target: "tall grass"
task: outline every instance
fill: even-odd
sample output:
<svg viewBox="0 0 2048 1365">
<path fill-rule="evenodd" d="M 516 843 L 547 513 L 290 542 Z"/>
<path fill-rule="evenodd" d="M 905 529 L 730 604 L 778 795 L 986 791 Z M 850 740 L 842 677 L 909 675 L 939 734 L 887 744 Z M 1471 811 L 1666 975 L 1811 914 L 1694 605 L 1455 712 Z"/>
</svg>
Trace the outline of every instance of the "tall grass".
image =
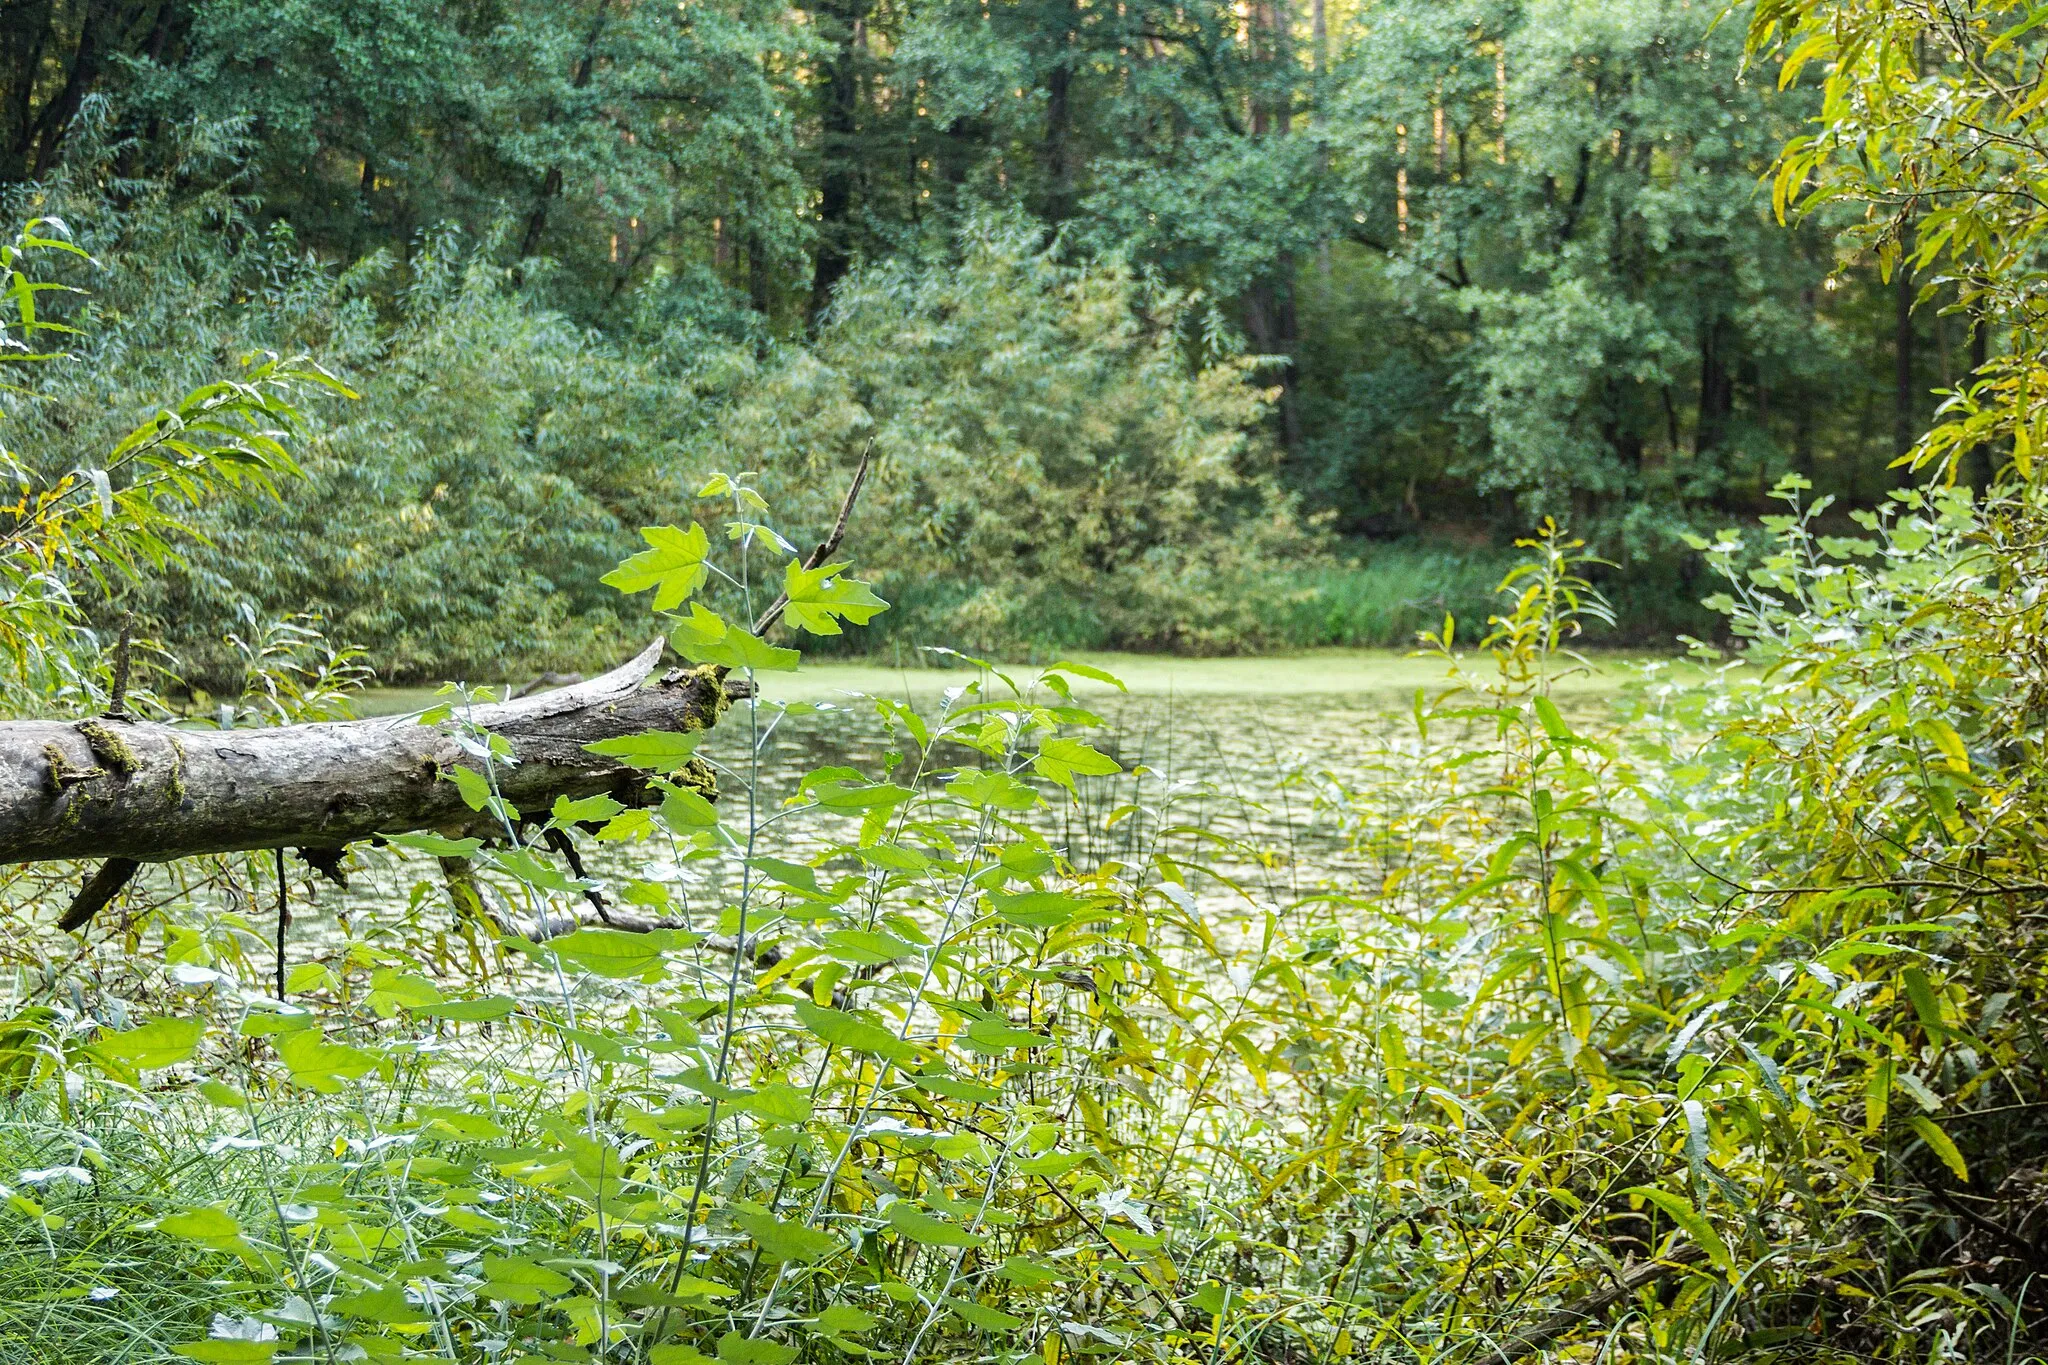
<svg viewBox="0 0 2048 1365">
<path fill-rule="evenodd" d="M 1440 629 L 1446 614 L 1456 617 L 1466 631 L 1478 630 L 1499 607 L 1498 585 L 1515 560 L 1512 552 L 1434 545 L 1424 541 L 1368 546 L 1355 561 L 1315 569 L 1303 577 L 1301 594 L 1275 626 L 1280 643 L 1293 647 L 1397 647 L 1413 644 L 1419 631 Z"/>
</svg>

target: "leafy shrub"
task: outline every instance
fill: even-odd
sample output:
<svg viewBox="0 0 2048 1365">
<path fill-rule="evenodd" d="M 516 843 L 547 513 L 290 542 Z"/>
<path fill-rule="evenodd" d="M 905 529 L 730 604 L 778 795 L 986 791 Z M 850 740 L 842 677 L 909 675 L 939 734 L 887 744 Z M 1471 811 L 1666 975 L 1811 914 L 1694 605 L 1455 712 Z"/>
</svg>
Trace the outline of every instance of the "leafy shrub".
<svg viewBox="0 0 2048 1365">
<path fill-rule="evenodd" d="M 813 345 L 780 350 L 729 389 L 729 405 L 704 432 L 699 458 L 756 469 L 794 524 L 824 530 L 836 512 L 847 472 L 871 443 L 877 468 L 856 522 L 858 542 L 881 587 L 908 609 L 887 628 L 927 641 L 983 647 L 1163 647 L 1195 651 L 1250 648 L 1275 639 L 1273 608 L 1301 596 L 1296 578 L 1323 556 L 1272 479 L 1272 454 L 1254 433 L 1269 397 L 1253 385 L 1251 359 L 1219 356 L 1190 367 L 1200 300 L 1148 282 L 1126 265 L 1065 265 L 1029 222 L 984 218 L 962 230 L 957 264 L 910 262 L 869 266 L 847 281 Z"/>
</svg>

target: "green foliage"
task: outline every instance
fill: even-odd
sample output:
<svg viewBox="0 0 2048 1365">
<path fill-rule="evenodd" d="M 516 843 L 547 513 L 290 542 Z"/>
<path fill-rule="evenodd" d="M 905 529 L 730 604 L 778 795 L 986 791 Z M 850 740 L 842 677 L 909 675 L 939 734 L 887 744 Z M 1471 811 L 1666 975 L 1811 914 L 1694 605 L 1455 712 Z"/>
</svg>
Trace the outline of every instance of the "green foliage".
<svg viewBox="0 0 2048 1365">
<path fill-rule="evenodd" d="M 348 398 L 350 392 L 312 362 L 256 353 L 245 357 L 240 378 L 205 383 L 124 433 L 108 431 L 105 442 L 82 451 L 68 470 L 46 450 L 0 450 L 0 475 L 13 485 L 0 540 L 0 708 L 15 710 L 38 704 L 91 705 L 101 694 L 99 646 L 83 599 L 92 596 L 118 604 L 150 576 L 172 570 L 193 538 L 187 518 L 212 499 L 277 495 L 279 482 L 300 473 L 282 442 L 301 423 L 294 392 L 316 385 Z M 57 220 L 33 220 L 0 253 L 7 289 L 0 311 L 0 358 L 11 365 L 46 366 L 72 359 L 66 351 L 46 349 L 53 337 L 76 335 L 80 329 L 56 320 L 38 299 L 67 287 L 32 275 L 53 251 L 85 256 Z M 42 386 L 10 383 L 0 396 L 15 411 L 39 398 Z"/>
<path fill-rule="evenodd" d="M 8 874 L 12 1013 L 0 1033 L 0 1339 L 9 1359 L 788 1365 L 878 1355 L 910 1361 L 1605 1360 L 2025 1361 L 2048 1349 L 2033 1289 L 2047 1139 L 2042 1029 L 2048 505 L 2034 472 L 2033 206 L 2025 195 L 2031 28 L 1936 29 L 1916 10 L 1816 3 L 1762 7 L 1750 41 L 1828 60 L 1819 137 L 1788 152 L 1780 205 L 1905 195 L 1874 240 L 1977 270 L 1952 295 L 2002 329 L 2006 349 L 1910 458 L 1951 473 L 1978 446 L 2011 472 L 1983 494 L 1948 479 L 1839 514 L 1802 474 L 1775 479 L 1762 531 L 1693 535 L 1735 656 L 1695 641 L 1703 682 L 1654 665 L 1618 711 L 1571 701 L 1585 628 L 1615 620 L 1600 562 L 1548 520 L 1500 575 L 1481 629 L 1440 567 L 1362 582 L 1425 582 L 1444 683 L 1346 765 L 1318 756 L 1287 772 L 1267 828 L 1234 837 L 1217 790 L 1136 760 L 1081 688 L 1115 680 L 1068 662 L 1021 674 L 971 657 L 936 707 L 861 698 L 879 734 L 781 781 L 768 761 L 800 713 L 746 688 L 709 736 L 633 735 L 598 747 L 640 770 L 641 787 L 520 814 L 497 793 L 503 741 L 470 731 L 462 795 L 498 822 L 489 841 L 415 832 L 355 855 L 367 889 L 292 944 L 267 932 L 281 859 L 224 857 L 150 871 L 96 940 L 58 940 L 52 873 Z M 953 249 L 852 268 L 806 344 L 704 345 L 685 362 L 581 331 L 479 251 L 430 237 L 395 289 L 297 260 L 288 232 L 213 250 L 186 207 L 138 201 L 122 230 L 188 246 L 180 280 L 132 270 L 68 314 L 26 269 L 9 275 L 8 338 L 30 355 L 53 320 L 86 328 L 76 364 L 6 409 L 23 439 L 6 616 L 25 700 L 94 701 L 83 601 L 206 602 L 234 565 L 317 566 L 327 619 L 377 624 L 421 661 L 458 654 L 523 610 L 524 650 L 616 634 L 643 609 L 712 677 L 801 665 L 748 623 L 841 643 L 888 604 L 811 541 L 842 505 L 844 471 L 873 452 L 860 553 L 919 634 L 1222 645 L 1346 626 L 1275 567 L 1338 572 L 1285 493 L 1259 422 L 1287 412 L 1211 305 L 1233 293 L 1272 323 L 1278 261 L 1318 245 L 1274 231 L 1267 260 L 1188 224 L 1189 258 L 1140 271 L 1111 242 L 1084 264 L 1019 219 L 970 216 Z M 1694 287 L 1762 230 L 1729 190 L 1787 105 L 1694 84 L 1727 72 L 1729 37 L 1689 10 L 1415 12 L 1380 9 L 1357 126 L 1466 106 L 1457 145 L 1502 169 L 1410 188 L 1381 284 L 1456 298 L 1472 380 L 1454 422 L 1483 419 L 1501 490 L 1666 536 L 1707 496 L 1674 473 L 1607 459 L 1642 414 L 1586 386 L 1665 386 Z M 964 82 L 895 119 L 987 120 L 1012 145 L 1039 115 L 1001 100 L 1037 82 L 1061 131 L 1028 156 L 1032 194 L 1073 222 L 1086 204 L 1072 101 L 1104 92 L 1081 53 L 1132 58 L 1117 115 L 1189 150 L 1168 169 L 1129 153 L 1124 249 L 1222 185 L 1248 185 L 1265 224 L 1292 177 L 1414 170 L 1305 136 L 1279 148 L 1302 74 L 1264 16 L 1138 9 L 1136 35 L 1057 7 L 879 24 L 919 61 L 965 51 Z M 389 389 L 305 417 L 320 535 L 240 493 L 287 474 L 285 385 L 325 379 L 267 361 L 138 427 L 121 347 L 160 352 L 191 297 L 203 339 L 317 331 Z M 304 621 L 245 613 L 231 647 L 251 678 L 227 725 L 329 710 L 357 672 Z M 821 116 L 838 137 L 877 56 L 855 56 L 865 10 L 821 24 Z M 1761 355 L 1794 325 L 1738 280 L 1742 309 L 1700 315 L 1701 415 L 1733 413 L 1708 377 L 1722 323 Z M 399 536 L 376 480 L 396 469 L 409 507 L 459 502 L 463 536 Z M 1697 479 L 1770 474 L 1695 440 Z M 1651 223 L 1672 279 L 1616 264 Z M 202 210 L 242 234 L 249 207 L 218 191 Z M 859 239 L 836 181 L 822 236 Z M 660 75 L 609 47 L 607 74 Z M 284 16 L 324 40 L 347 18 Z"/>
<path fill-rule="evenodd" d="M 1950 475 L 1990 482 L 2007 458 L 2029 483 L 2039 440 L 2042 338 L 2033 301 L 2041 277 L 2036 248 L 2048 226 L 2048 216 L 2026 188 L 2040 175 L 2042 112 L 2035 90 L 2048 48 L 2035 14 L 2023 4 L 1977 5 L 1967 23 L 1904 4 L 1770 0 L 1758 6 L 1749 25 L 1749 50 L 1760 58 L 1781 56 L 1784 81 L 1811 67 L 1821 72 L 1824 107 L 1816 131 L 1788 142 L 1773 171 L 1772 202 L 1780 217 L 1804 218 L 1847 203 L 1863 210 L 1851 236 L 1876 256 L 1900 290 L 1966 317 L 1981 350 L 1975 374 L 1946 387 L 1940 422 L 1911 453 L 1915 467 L 1938 463 Z"/>
<path fill-rule="evenodd" d="M 657 932 L 504 933 L 492 908 L 524 903 L 572 925 L 588 879 L 566 876 L 538 834 L 509 828 L 449 918 L 429 883 L 298 961 L 287 1007 L 266 999 L 241 904 L 263 900 L 259 868 L 228 860 L 129 928 L 165 946 L 130 963 L 137 985 L 207 982 L 206 994 L 138 1021 L 119 992 L 37 1016 L 39 1068 L 1 1129 L 33 1176 L 4 1222 L 72 1267 L 62 1283 L 138 1294 L 136 1310 L 81 1317 L 96 1351 L 273 1346 L 276 1357 L 495 1360 L 499 1341 L 540 1360 L 965 1358 L 992 1348 L 1049 1360 L 1104 1344 L 1123 1359 L 1362 1355 L 1392 1362 L 1603 1340 L 1618 1359 L 1761 1350 L 1797 1331 L 1820 1359 L 1967 1359 L 2029 1338 L 2020 1264 L 1982 1230 L 2018 1227 L 2032 1206 L 2040 962 L 2027 917 L 2042 876 L 2031 752 L 2037 616 L 2038 505 L 1904 492 L 1856 538 L 1830 536 L 1793 486 L 1761 558 L 1711 544 L 1747 661 L 1698 686 L 1648 678 L 1622 716 L 1559 702 L 1581 620 L 1604 611 L 1577 545 L 1546 532 L 1509 574 L 1477 656 L 1442 638 L 1451 680 L 1359 771 L 1301 770 L 1349 855 L 1299 893 L 1231 875 L 1263 851 L 1175 821 L 1188 786 L 1125 771 L 1058 665 L 1026 683 L 988 669 L 930 713 L 876 700 L 894 750 L 872 770 L 835 764 L 770 791 L 759 756 L 780 720 L 755 700 L 714 735 L 744 799 L 627 822 L 614 802 L 557 809 L 556 828 L 613 819 L 604 885 L 673 917 Z M 1125 784 L 1154 833 L 1132 842 L 1054 837 L 1062 808 Z M 776 581 L 777 538 L 749 531 L 703 562 L 729 590 Z M 728 478 L 737 527 L 762 515 Z M 397 888 L 433 866 L 394 863 Z"/>
<path fill-rule="evenodd" d="M 861 498 L 860 552 L 881 567 L 878 581 L 913 614 L 890 628 L 920 641 L 1148 646 L 1206 651 L 1269 642 L 1269 612 L 1300 593 L 1282 566 L 1317 562 L 1319 548 L 1273 480 L 1269 449 L 1251 433 L 1264 404 L 1247 357 L 1221 355 L 1194 369 L 1185 361 L 1201 300 L 1145 281 L 1127 266 L 1070 267 L 1040 246 L 1031 223 L 989 218 L 964 229 L 957 266 L 874 266 L 849 277 L 813 345 L 781 352 L 738 384 L 710 446 L 763 471 L 763 485 L 808 525 L 829 525 L 849 466 L 871 444 L 877 468 Z"/>
<path fill-rule="evenodd" d="M 1771 45 L 1687 0 L 1547 3 L 1385 1 L 1366 6 L 705 0 L 679 9 L 622 0 L 407 5 L 53 0 L 17 14 L 0 33 L 0 159 L 15 218 L 58 212 L 93 239 L 107 354 L 122 363 L 92 376 L 65 375 L 59 420 L 74 432 L 130 417 L 137 396 L 195 388 L 223 356 L 309 349 L 363 390 L 388 385 L 312 452 L 320 516 L 239 514 L 233 548 L 164 593 L 168 641 L 202 683 L 224 686 L 233 660 L 219 645 L 245 599 L 267 616 L 314 610 L 389 678 L 589 666 L 621 645 L 618 613 L 593 583 L 638 526 L 670 519 L 703 469 L 774 449 L 795 417 L 750 406 L 754 385 L 840 385 L 802 460 L 849 459 L 855 408 L 901 406 L 905 375 L 935 350 L 852 349 L 889 312 L 1011 307 L 1043 334 L 1066 280 L 1130 273 L 1132 317 L 1075 323 L 1087 337 L 1179 332 L 1180 369 L 1164 420 L 1242 442 L 1236 472 L 1284 496 L 1223 489 L 1193 538 L 1222 549 L 1263 518 L 1261 543 L 1212 573 L 1195 552 L 1196 606 L 1152 625 L 1119 605 L 1131 599 L 1127 556 L 1104 542 L 1129 528 L 1103 514 L 1076 542 L 1096 547 L 1036 577 L 1058 591 L 1021 588 L 1006 545 L 985 535 L 871 558 L 902 608 L 884 632 L 1012 650 L 1139 642 L 1216 650 L 1327 639 L 1329 613 L 1263 589 L 1272 555 L 1293 553 L 1301 523 L 1376 542 L 1414 537 L 1475 545 L 1488 566 L 1518 528 L 1551 515 L 1598 543 L 1622 567 L 1606 586 L 1654 581 L 1631 605 L 1642 636 L 1697 629 L 1685 535 L 1764 510 L 1783 472 L 1866 503 L 1893 485 L 1884 466 L 1921 433 L 1936 390 L 1961 388 L 2025 323 L 1954 313 L 1983 272 L 1941 273 L 1934 257 L 1978 238 L 1941 225 L 1974 202 L 1990 216 L 2005 149 L 1958 152 L 1955 193 L 1915 245 L 1914 279 L 1838 256 L 1835 236 L 1859 216 L 1821 143 L 1800 143 L 1820 212 L 1783 227 L 1757 188 L 1786 141 L 1825 108 L 1840 148 L 2017 109 L 2026 79 L 1888 95 L 1866 118 L 1843 93 L 1908 51 L 1928 21 L 1856 6 L 1857 24 L 1905 26 L 1825 77 L 1783 82 Z M 992 223 L 1046 259 L 985 289 L 976 278 Z M 1096 381 L 1015 373 L 1056 399 L 1047 419 Z M 1179 510 L 1139 530 L 1140 544 L 1181 532 Z M 1930 163 L 1896 179 L 1889 203 L 1940 172 Z M 998 397 L 1013 371 L 988 364 L 976 396 Z M 1761 36 L 1808 8 L 1764 5 Z M 796 525 L 813 530 L 813 507 L 784 496 Z"/>
</svg>

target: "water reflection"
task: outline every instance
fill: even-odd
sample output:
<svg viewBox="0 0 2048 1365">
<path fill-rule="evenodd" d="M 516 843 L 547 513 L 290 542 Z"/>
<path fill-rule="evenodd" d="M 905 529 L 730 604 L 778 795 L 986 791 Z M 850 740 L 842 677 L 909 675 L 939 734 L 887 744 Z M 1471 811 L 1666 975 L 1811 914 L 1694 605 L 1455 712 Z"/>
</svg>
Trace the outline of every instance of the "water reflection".
<svg viewBox="0 0 2048 1365">
<path fill-rule="evenodd" d="M 1318 777 L 1355 781 L 1387 739 L 1411 732 L 1415 678 L 1442 679 L 1442 665 L 1403 660 L 1396 676 L 1313 674 L 1349 687 L 1305 690 L 1299 673 L 1273 678 L 1245 666 L 1261 661 L 1223 661 L 1237 667 L 1230 687 L 1217 686 L 1213 665 L 1191 689 L 1124 693 L 1093 685 L 1076 696 L 1103 724 L 1078 734 L 1125 765 L 1122 777 L 1079 778 L 1075 797 L 1040 781 L 1051 801 L 1029 819 L 1081 868 L 1112 860 L 1136 867 L 1161 850 L 1213 873 L 1195 882 L 1206 900 L 1278 904 L 1363 871 L 1334 823 L 1313 801 Z M 721 772 L 721 817 L 734 830 L 758 829 L 753 851 L 802 862 L 828 844 L 854 841 L 859 816 L 789 806 L 807 774 L 824 767 L 848 767 L 870 777 L 935 785 L 952 769 L 987 761 L 966 746 L 941 743 L 922 756 L 899 725 L 892 731 L 871 700 L 833 681 L 886 689 L 929 721 L 943 710 L 946 688 L 968 682 L 972 674 L 826 668 L 771 682 L 761 706 L 736 708 L 699 749 Z M 664 839 L 610 845 L 584 840 L 584 861 L 612 896 L 636 879 L 678 887 L 707 928 L 736 896 L 743 850 L 692 850 Z M 360 930 L 405 905 L 407 920 L 443 909 L 438 869 L 430 858 L 370 857 L 349 891 L 318 890 L 322 911 L 352 916 Z M 1610 690 L 1612 676 L 1575 688 L 1580 705 Z"/>
</svg>

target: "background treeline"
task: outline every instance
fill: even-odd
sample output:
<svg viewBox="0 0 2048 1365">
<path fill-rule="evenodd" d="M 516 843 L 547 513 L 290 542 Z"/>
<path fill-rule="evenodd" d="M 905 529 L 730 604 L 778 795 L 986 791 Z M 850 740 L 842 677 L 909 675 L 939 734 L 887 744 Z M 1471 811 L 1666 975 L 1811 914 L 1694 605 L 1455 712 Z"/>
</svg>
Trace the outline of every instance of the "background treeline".
<svg viewBox="0 0 2048 1365">
<path fill-rule="evenodd" d="M 88 465 L 156 399 L 253 347 L 309 352 L 365 395 L 319 407 L 307 473 L 277 507 L 212 515 L 209 545 L 133 601 L 204 675 L 238 614 L 317 609 L 393 677 L 586 661 L 637 632 L 594 582 L 644 524 L 676 520 L 705 467 L 756 468 L 801 526 L 823 522 L 864 447 L 880 457 L 858 550 L 898 609 L 873 649 L 931 640 L 994 648 L 1126 645 L 1201 650 L 1400 641 L 1449 610 L 1480 619 L 1507 539 L 1552 514 L 1614 559 L 1627 636 L 1696 628 L 1696 560 L 1680 536 L 1752 516 L 1785 472 L 1864 503 L 1900 481 L 1888 465 L 1997 341 L 1954 310 L 1945 285 L 1840 262 L 1826 215 L 1779 228 L 1759 176 L 1818 109 L 1818 94 L 1741 60 L 1742 25 L 1712 3 L 1386 0 L 830 0 L 786 10 L 748 0 L 358 0 L 25 0 L 0 12 L 0 208 L 63 217 L 97 260 L 69 274 L 89 295 L 45 302 L 86 325 L 76 358 L 6 404 L 8 446 L 49 470 Z"/>
</svg>

